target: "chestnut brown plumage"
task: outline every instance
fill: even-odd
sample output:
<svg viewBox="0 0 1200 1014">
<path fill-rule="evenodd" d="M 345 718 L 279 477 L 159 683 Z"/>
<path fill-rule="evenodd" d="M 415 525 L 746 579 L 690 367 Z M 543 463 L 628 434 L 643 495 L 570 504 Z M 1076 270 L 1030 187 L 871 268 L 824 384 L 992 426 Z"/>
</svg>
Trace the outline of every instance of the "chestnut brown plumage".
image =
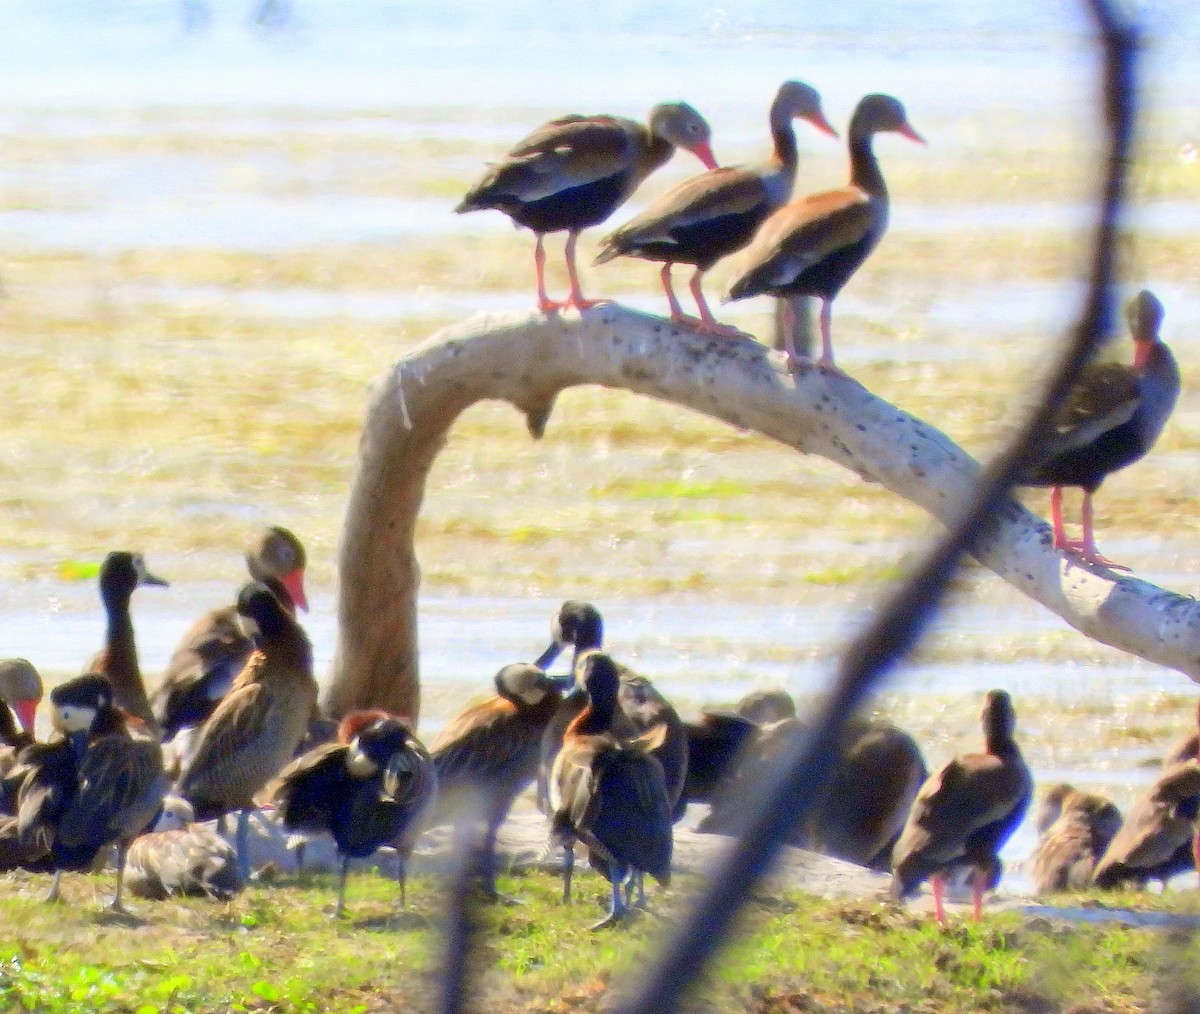
<svg viewBox="0 0 1200 1014">
<path fill-rule="evenodd" d="M 151 702 L 153 713 L 162 731 L 163 741 L 168 742 L 183 728 L 200 726 L 207 719 L 230 688 L 253 651 L 253 642 L 238 625 L 236 604 L 207 612 L 188 629 L 169 661 Z M 251 579 L 266 584 L 286 608 L 308 610 L 303 581 L 306 560 L 304 547 L 292 532 L 278 525 L 257 531 L 246 546 L 245 559 Z"/>
<path fill-rule="evenodd" d="M 875 133 L 891 131 L 923 144 L 923 140 L 908 123 L 903 105 L 891 96 L 875 94 L 862 98 L 852 116 L 848 136 L 852 180 L 846 187 L 793 200 L 772 214 L 762 225 L 747 249 L 743 271 L 730 288 L 727 300 L 737 300 L 761 294 L 816 296 L 822 300 L 820 319 L 822 350 L 819 364 L 835 370 L 831 332 L 831 306 L 838 293 L 879 243 L 888 222 L 888 190 L 871 146 Z M 790 368 L 801 362 L 792 340 L 793 327 L 784 326 Z"/>
<path fill-rule="evenodd" d="M 577 838 L 587 846 L 591 862 L 612 884 L 609 915 L 592 929 L 618 922 L 629 911 L 625 889 L 646 872 L 665 884 L 669 882 L 673 841 L 671 813 L 662 766 L 649 750 L 666 731 L 662 725 L 633 740 L 621 740 L 613 730 L 621 679 L 611 658 L 593 650 L 580 659 L 578 677 L 589 697 L 583 710 L 568 726 L 550 778 L 551 839 L 565 848 L 564 901 L 569 901 L 574 857 L 573 844 Z"/>
<path fill-rule="evenodd" d="M 172 896 L 197 896 L 226 901 L 243 889 L 245 883 L 239 871 L 235 849 L 223 837 L 211 828 L 193 823 L 194 812 L 187 800 L 169 796 L 163 803 L 162 811 L 152 830 L 136 838 L 130 846 L 125 861 L 125 881 L 131 895 L 152 900 L 163 900 Z"/>
<path fill-rule="evenodd" d="M 1191 758 L 1166 770 L 1133 804 L 1123 825 L 1096 866 L 1093 879 L 1097 887 L 1112 888 L 1131 883 L 1142 889 L 1151 879 L 1165 883 L 1173 875 L 1195 868 L 1193 845 L 1200 813 L 1200 763 Z"/>
<path fill-rule="evenodd" d="M 51 693 L 54 725 L 60 736 L 47 743 L 30 745 L 22 754 L 21 762 L 28 770 L 21 787 L 18 810 L 18 840 L 29 853 L 48 860 L 56 872 L 48 900 L 58 900 L 61 872 L 89 869 L 103 848 L 115 842 L 118 852 L 116 893 L 111 908 L 121 911 L 124 861 L 129 843 L 153 821 L 168 786 L 158 742 L 130 735 L 121 712 L 113 704 L 115 694 L 106 676 L 86 674 L 57 686 Z"/>
<path fill-rule="evenodd" d="M 946 877 L 965 872 L 971 880 L 975 920 L 981 918 L 982 892 L 997 883 L 1002 869 L 998 852 L 1019 824 L 1032 798 L 1032 778 L 1013 736 L 1016 720 L 1010 696 L 1004 690 L 989 691 L 981 716 L 986 752 L 955 757 L 933 774 L 920 789 L 902 833 L 893 851 L 892 895 L 897 901 L 911 895 L 927 877 L 932 880 L 936 919 L 945 924 L 942 896 Z"/>
<path fill-rule="evenodd" d="M 194 751 L 183 767 L 175 793 L 192 803 L 198 819 L 206 820 L 235 810 L 239 812 L 237 841 L 240 871 L 245 879 L 249 879 L 248 812 L 255 807 L 254 796 L 286 765 L 306 733 L 319 694 L 312 670 L 312 648 L 306 635 L 292 615 L 263 583 L 252 581 L 239 592 L 237 607 L 240 620 L 254 637 L 256 648 L 231 688 L 201 730 Z"/>
<path fill-rule="evenodd" d="M 142 554 L 122 551 L 108 553 L 99 571 L 99 586 L 107 621 L 104 647 L 91 661 L 84 671 L 104 675 L 112 686 L 115 706 L 136 717 L 152 730 L 157 731 L 157 723 L 150 707 L 140 669 L 133 625 L 130 613 L 130 600 L 135 589 L 142 586 L 169 586 L 167 581 L 150 573 L 147 569 Z"/>
<path fill-rule="evenodd" d="M 345 717 L 339 731 L 340 742 L 319 746 L 286 765 L 272 791 L 274 802 L 285 828 L 305 833 L 329 833 L 334 838 L 341 860 L 335 917 L 342 917 L 345 907 L 345 885 L 351 859 L 365 858 L 384 845 L 394 846 L 398 854 L 398 876 L 402 906 L 404 901 L 407 861 L 415 842 L 422 818 L 434 801 L 438 779 L 430 755 L 404 722 L 373 710 L 361 716 L 354 713 Z"/>
<path fill-rule="evenodd" d="M 454 211 L 458 213 L 497 208 L 536 234 L 535 267 L 539 310 L 546 313 L 568 305 L 582 310 L 595 304 L 583 296 L 576 268 L 575 247 L 580 230 L 604 222 L 637 188 L 648 175 L 668 161 L 678 146 L 692 152 L 709 168 L 715 168 L 708 124 L 690 105 L 680 102 L 659 104 L 650 111 L 647 126 L 622 117 L 570 115 L 545 123 L 521 141 L 471 189 Z M 571 292 L 567 301 L 561 304 L 548 299 L 544 279 L 544 234 L 567 230 L 565 254 Z"/>
<path fill-rule="evenodd" d="M 1054 436 L 1040 454 L 1040 461 L 1023 484 L 1052 487 L 1051 506 L 1054 547 L 1078 553 L 1084 561 L 1117 567 L 1100 553 L 1095 545 L 1092 497 L 1108 475 L 1141 459 L 1154 445 L 1173 409 L 1180 390 L 1180 376 L 1176 360 L 1158 335 L 1164 313 L 1160 300 L 1145 289 L 1128 302 L 1126 310 L 1135 350 L 1132 364 L 1100 363 L 1085 367 L 1056 420 Z M 1062 488 L 1075 485 L 1083 489 L 1082 540 L 1067 539 L 1062 516 Z"/>
<path fill-rule="evenodd" d="M 665 730 L 662 742 L 652 751 L 663 767 L 674 820 L 683 817 L 687 803 L 684 793 L 687 775 L 687 733 L 675 709 L 648 679 L 617 663 L 619 679 L 618 716 L 614 719 L 616 735 L 624 739 L 631 739 L 660 726 Z M 548 668 L 567 645 L 574 646 L 572 671 L 576 676 L 574 689 L 567 695 L 547 726 L 542 738 L 538 790 L 539 807 L 549 815 L 548 790 L 549 774 L 561 744 L 565 730 L 587 705 L 587 694 L 576 671 L 583 654 L 603 646 L 603 620 L 598 610 L 590 603 L 569 599 L 561 606 L 552 623 L 552 641 L 534 664 L 543 669 Z"/>
<path fill-rule="evenodd" d="M 563 701 L 556 682 L 537 666 L 518 662 L 503 668 L 495 675 L 496 694 L 467 707 L 448 723 L 430 748 L 439 783 L 438 819 L 452 816 L 463 810 L 481 815 L 485 825 L 483 848 L 483 889 L 492 898 L 498 897 L 495 886 L 495 837 L 516 796 L 537 778 L 543 732 Z"/>
<path fill-rule="evenodd" d="M 1039 841 L 1032 858 L 1032 873 L 1035 889 L 1039 894 L 1085 889 L 1091 885 L 1095 867 L 1122 825 L 1121 813 L 1111 801 L 1095 793 L 1081 791 L 1061 782 L 1048 790 L 1038 816 Z"/>
<path fill-rule="evenodd" d="M 653 201 L 649 207 L 604 240 L 597 265 L 623 255 L 664 262 L 661 277 L 673 320 L 714 334 L 739 335 L 738 329 L 720 324 L 713 316 L 703 295 L 702 277 L 718 261 L 747 245 L 766 218 L 790 199 L 799 158 L 792 120 L 801 117 L 829 135 L 837 136 L 822 112 L 820 97 L 813 87 L 797 81 L 787 81 L 780 87 L 771 107 L 769 121 L 774 147 L 771 157 L 762 164 L 715 169 L 684 181 Z M 685 316 L 671 285 L 671 266 L 681 263 L 696 266 L 690 285 L 700 317 Z"/>
</svg>

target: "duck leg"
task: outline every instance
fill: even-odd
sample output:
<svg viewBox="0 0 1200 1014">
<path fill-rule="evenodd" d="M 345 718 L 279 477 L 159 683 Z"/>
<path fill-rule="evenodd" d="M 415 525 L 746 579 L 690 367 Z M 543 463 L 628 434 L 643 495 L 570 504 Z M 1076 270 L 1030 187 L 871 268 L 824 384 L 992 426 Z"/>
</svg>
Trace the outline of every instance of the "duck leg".
<svg viewBox="0 0 1200 1014">
<path fill-rule="evenodd" d="M 1076 548 L 1066 536 L 1062 510 L 1062 487 L 1054 486 L 1050 495 L 1051 518 L 1053 534 L 1053 548 L 1058 549 Z"/>
<path fill-rule="evenodd" d="M 822 342 L 822 352 L 818 362 L 819 367 L 830 372 L 843 373 L 835 364 L 832 346 L 831 327 L 832 307 L 832 299 L 823 296 L 819 319 Z"/>
<path fill-rule="evenodd" d="M 564 885 L 563 896 L 563 903 L 568 905 L 571 901 L 571 886 L 575 856 L 574 851 L 573 842 L 567 842 L 565 848 L 563 875 L 563 881 Z"/>
<path fill-rule="evenodd" d="M 1118 564 L 1102 555 L 1098 550 L 1094 537 L 1092 492 L 1085 490 L 1083 499 L 1082 514 L 1083 538 L 1079 546 L 1080 554 L 1085 561 L 1102 565 L 1114 570 L 1129 571 L 1128 567 Z"/>
<path fill-rule="evenodd" d="M 972 891 L 973 921 L 977 923 L 981 921 L 982 911 L 982 899 L 987 879 L 985 872 L 976 868 L 972 873 L 971 881 Z"/>
<path fill-rule="evenodd" d="M 51 887 L 49 892 L 43 900 L 47 903 L 57 903 L 61 901 L 60 884 L 62 870 L 56 870 L 54 874 Z"/>
<path fill-rule="evenodd" d="M 801 366 L 809 365 L 811 361 L 808 357 L 800 355 L 795 346 L 795 335 L 796 319 L 794 307 L 790 300 L 785 298 L 782 302 L 782 327 L 786 351 L 786 364 L 790 372 L 794 372 Z"/>
<path fill-rule="evenodd" d="M 546 257 L 544 247 L 544 239 L 542 234 L 537 233 L 534 256 L 538 302 L 538 307 L 541 312 L 548 313 L 561 309 L 565 304 L 550 299 L 546 293 L 544 272 Z"/>
<path fill-rule="evenodd" d="M 670 313 L 670 319 L 675 322 L 692 324 L 697 320 L 685 314 L 673 290 L 671 274 L 673 265 L 669 261 L 662 266 L 660 277 L 667 297 Z"/>
<path fill-rule="evenodd" d="M 629 910 L 624 897 L 625 886 L 630 878 L 631 874 L 628 868 L 621 869 L 614 867 L 609 867 L 612 874 L 610 905 L 610 910 L 607 916 L 599 922 L 589 928 L 593 931 L 613 926 L 628 915 Z"/>
<path fill-rule="evenodd" d="M 570 285 L 570 291 L 566 306 L 573 307 L 581 311 L 611 302 L 607 299 L 590 300 L 585 298 L 582 292 L 578 275 L 576 261 L 576 245 L 578 237 L 578 230 L 569 230 L 565 248 L 566 263 Z"/>
<path fill-rule="evenodd" d="M 342 855 L 339 873 L 338 890 L 338 895 L 333 916 L 334 920 L 343 918 L 345 907 L 345 894 L 346 884 L 350 862 L 350 855 Z"/>
<path fill-rule="evenodd" d="M 114 912 L 123 913 L 127 912 L 122 903 L 123 885 L 123 877 L 128 846 L 124 841 L 118 845 L 116 860 L 117 864 L 116 885 L 115 895 L 109 907 Z"/>
<path fill-rule="evenodd" d="M 940 874 L 936 874 L 930 878 L 934 898 L 935 918 L 939 926 L 945 927 L 946 923 L 943 899 L 945 880 Z"/>
<path fill-rule="evenodd" d="M 700 328 L 703 332 L 730 338 L 738 338 L 743 336 L 743 332 L 731 325 L 725 325 L 716 320 L 711 311 L 703 294 L 702 287 L 702 280 L 706 270 L 697 267 L 689 283 L 689 287 L 695 300 L 700 313 Z"/>
<path fill-rule="evenodd" d="M 398 852 L 397 855 L 398 864 L 397 873 L 397 880 L 399 888 L 400 902 L 400 906 L 403 911 L 407 906 L 406 897 L 407 870 L 406 869 L 407 857 Z"/>
<path fill-rule="evenodd" d="M 236 848 L 239 868 L 243 881 L 248 882 L 251 876 L 251 867 L 249 853 L 249 811 L 241 808 L 238 812 L 236 831 Z"/>
</svg>

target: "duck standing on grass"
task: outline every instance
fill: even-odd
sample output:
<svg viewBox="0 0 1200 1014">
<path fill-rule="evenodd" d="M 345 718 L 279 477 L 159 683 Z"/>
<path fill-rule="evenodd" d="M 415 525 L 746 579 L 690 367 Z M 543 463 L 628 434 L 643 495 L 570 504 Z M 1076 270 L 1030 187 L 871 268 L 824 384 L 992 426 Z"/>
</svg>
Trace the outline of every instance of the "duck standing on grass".
<svg viewBox="0 0 1200 1014">
<path fill-rule="evenodd" d="M 876 133 L 892 131 L 924 145 L 924 139 L 910 126 L 903 105 L 892 96 L 873 94 L 861 99 L 848 126 L 851 178 L 848 187 L 795 199 L 770 215 L 747 248 L 744 270 L 729 289 L 728 302 L 761 294 L 814 296 L 821 298 L 820 328 L 822 340 L 821 368 L 835 370 L 831 331 L 832 303 L 842 288 L 877 246 L 887 227 L 889 210 L 888 190 L 871 145 Z M 794 322 L 784 321 L 789 369 L 795 370 L 803 361 L 793 345 Z"/>
<path fill-rule="evenodd" d="M 114 705 L 114 689 L 103 675 L 85 674 L 58 686 L 51 693 L 54 727 L 60 735 L 46 744 L 33 744 L 22 754 L 22 764 L 29 769 L 21 788 L 18 812 L 18 835 L 23 846 L 32 854 L 45 854 L 54 868 L 54 881 L 47 901 L 58 901 L 62 871 L 89 870 L 104 847 L 116 843 L 118 852 L 116 892 L 111 907 L 121 912 L 124 863 L 129 843 L 154 820 L 169 784 L 163 770 L 161 748 L 156 741 L 131 735 L 121 712 Z"/>
<path fill-rule="evenodd" d="M 152 900 L 164 900 L 171 896 L 198 896 L 224 901 L 241 891 L 245 883 L 238 868 L 236 853 L 226 839 L 209 827 L 194 824 L 194 810 L 187 801 L 177 797 L 167 797 L 153 830 L 139 836 L 130 845 L 125 862 L 125 879 L 129 890 L 134 896 Z"/>
<path fill-rule="evenodd" d="M 190 627 L 173 653 L 151 702 L 154 715 L 162 730 L 164 742 L 170 742 L 181 729 L 198 727 L 210 716 L 229 689 L 254 649 L 253 641 L 239 627 L 236 604 L 207 612 Z M 308 607 L 303 582 L 306 559 L 304 547 L 293 533 L 279 526 L 270 526 L 256 533 L 245 548 L 245 560 L 251 579 L 264 583 L 293 615 L 297 608 L 306 611 Z"/>
<path fill-rule="evenodd" d="M 1193 758 L 1166 769 L 1132 806 L 1124 823 L 1095 867 L 1093 881 L 1097 887 L 1108 889 L 1130 884 L 1144 889 L 1148 881 L 1157 880 L 1164 885 L 1171 876 L 1197 868 L 1194 849 L 1200 815 L 1200 764 Z"/>
<path fill-rule="evenodd" d="M 238 810 L 237 849 L 242 879 L 249 879 L 248 814 L 255 806 L 254 797 L 287 763 L 306 734 L 319 692 L 313 675 L 311 644 L 301 627 L 265 584 L 255 581 L 241 588 L 236 607 L 243 627 L 257 645 L 229 692 L 202 727 L 193 752 L 182 770 L 175 793 L 193 805 L 198 820 L 207 820 Z"/>
<path fill-rule="evenodd" d="M 401 720 L 380 710 L 353 711 L 340 722 L 337 742 L 318 746 L 286 765 L 271 794 L 285 828 L 304 833 L 329 833 L 334 837 L 341 860 L 335 919 L 343 916 L 346 880 L 351 858 L 365 858 L 384 845 L 394 846 L 398 853 L 398 878 L 402 907 L 405 903 L 406 863 L 415 843 L 422 818 L 433 804 L 437 790 L 437 773 L 428 752 Z"/>
<path fill-rule="evenodd" d="M 614 719 L 616 735 L 624 739 L 631 739 L 662 726 L 664 735 L 652 752 L 663 766 L 673 820 L 680 820 L 686 810 L 687 801 L 684 791 L 687 778 L 688 745 L 687 732 L 675 709 L 650 680 L 622 665 L 616 664 L 620 683 L 617 714 Z M 561 606 L 552 623 L 552 641 L 533 665 L 546 670 L 569 644 L 575 649 L 571 668 L 575 676 L 575 685 L 548 724 L 542 738 L 538 793 L 539 806 L 549 815 L 548 791 L 550 771 L 561 745 L 565 730 L 587 704 L 588 696 L 576 670 L 584 653 L 603 647 L 603 620 L 598 610 L 590 603 L 569 599 Z"/>
<path fill-rule="evenodd" d="M 652 202 L 648 208 L 605 239 L 595 263 L 599 265 L 623 255 L 663 262 L 661 278 L 673 320 L 706 332 L 732 337 L 741 336 L 741 332 L 714 319 L 702 291 L 702 277 L 718 261 L 747 245 L 767 217 L 790 199 L 798 163 L 798 151 L 792 119 L 804 119 L 826 134 L 838 136 L 823 114 L 819 94 L 810 85 L 790 80 L 781 86 L 770 109 L 770 128 L 775 147 L 769 160 L 758 165 L 720 168 L 686 180 Z M 673 264 L 690 264 L 696 267 L 690 286 L 700 317 L 685 316 L 670 283 Z"/>
<path fill-rule="evenodd" d="M 662 726 L 638 738 L 622 741 L 613 732 L 620 681 L 615 664 L 607 655 L 595 651 L 581 658 L 577 675 L 589 696 L 585 708 L 569 725 L 553 767 L 550 784 L 551 838 L 565 848 L 564 901 L 570 901 L 575 839 L 582 841 L 588 849 L 591 862 L 611 883 L 611 902 L 609 915 L 592 929 L 613 925 L 629 913 L 627 890 L 647 872 L 664 885 L 669 884 L 673 843 L 671 810 L 661 763 L 649 751 L 666 733 Z"/>
<path fill-rule="evenodd" d="M 702 116 L 684 102 L 658 104 L 650 112 L 647 126 L 622 117 L 570 115 L 548 122 L 523 139 L 471 189 L 454 211 L 459 213 L 496 208 L 536 234 L 535 265 L 538 305 L 543 314 L 567 307 L 583 310 L 597 304 L 583 296 L 577 272 L 575 249 L 580 230 L 604 222 L 652 172 L 666 163 L 678 147 L 692 151 L 708 169 L 717 168 L 710 148 L 710 128 Z M 571 292 L 565 304 L 550 300 L 545 290 L 543 237 L 547 232 L 568 231 L 565 254 Z"/>
<path fill-rule="evenodd" d="M 99 585 L 107 620 L 105 647 L 92 659 L 85 671 L 105 676 L 111 684 L 115 706 L 133 716 L 157 734 L 158 726 L 148 700 L 139 664 L 135 636 L 130 611 L 131 598 L 135 589 L 142 586 L 168 587 L 168 581 L 149 573 L 142 554 L 116 550 L 107 555 L 100 568 Z"/>
<path fill-rule="evenodd" d="M 479 813 L 485 823 L 483 850 L 483 886 L 488 898 L 499 899 L 495 884 L 495 844 L 497 832 L 518 794 L 537 778 L 543 732 L 561 705 L 562 697 L 556 681 L 537 666 L 519 662 L 504 667 L 495 676 L 496 695 L 467 707 L 448 723 L 430 750 L 438 773 L 439 793 L 438 815 L 443 817 L 461 807 Z"/>
<path fill-rule="evenodd" d="M 1071 890 L 1084 890 L 1092 884 L 1094 868 L 1122 826 L 1122 817 L 1116 806 L 1106 798 L 1095 793 L 1081 791 L 1061 782 L 1048 790 L 1038 817 L 1039 842 L 1032 858 L 1032 872 L 1036 893 L 1043 894 Z"/>
<path fill-rule="evenodd" d="M 1002 690 L 989 691 L 981 716 L 986 752 L 955 757 L 931 776 L 921 788 L 893 854 L 892 897 L 898 901 L 912 894 L 925 878 L 932 880 L 936 920 L 944 926 L 943 887 L 949 875 L 967 873 L 972 889 L 974 920 L 981 918 L 983 892 L 998 883 L 1002 868 L 998 852 L 1020 823 L 1031 800 L 1033 784 L 1031 774 L 1014 739 L 1015 715 L 1009 694 Z"/>
</svg>

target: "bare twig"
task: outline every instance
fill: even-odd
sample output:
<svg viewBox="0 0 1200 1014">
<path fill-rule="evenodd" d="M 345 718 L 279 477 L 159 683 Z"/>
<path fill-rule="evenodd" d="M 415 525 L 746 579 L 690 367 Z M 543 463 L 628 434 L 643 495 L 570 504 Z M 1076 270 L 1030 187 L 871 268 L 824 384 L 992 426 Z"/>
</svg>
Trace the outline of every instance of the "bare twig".
<svg viewBox="0 0 1200 1014">
<path fill-rule="evenodd" d="M 1136 33 L 1108 0 L 1088 0 L 1102 39 L 1105 54 L 1103 92 L 1108 134 L 1106 166 L 1089 290 L 1078 322 L 1040 402 L 1008 446 L 983 473 L 974 500 L 948 535 L 930 550 L 904 584 L 893 592 L 876 618 L 845 652 L 824 712 L 811 737 L 773 771 L 743 838 L 730 848 L 709 877 L 710 887 L 695 903 L 685 923 L 636 990 L 616 1007 L 619 1014 L 664 1014 L 677 1009 L 686 990 L 727 937 L 737 912 L 812 802 L 831 770 L 841 730 L 864 697 L 918 641 L 932 616 L 962 554 L 987 533 L 995 513 L 1028 464 L 1033 449 L 1043 441 L 1077 374 L 1110 333 L 1114 306 L 1112 290 L 1117 233 L 1124 194 L 1127 162 L 1131 153 L 1137 99 L 1135 88 Z"/>
</svg>

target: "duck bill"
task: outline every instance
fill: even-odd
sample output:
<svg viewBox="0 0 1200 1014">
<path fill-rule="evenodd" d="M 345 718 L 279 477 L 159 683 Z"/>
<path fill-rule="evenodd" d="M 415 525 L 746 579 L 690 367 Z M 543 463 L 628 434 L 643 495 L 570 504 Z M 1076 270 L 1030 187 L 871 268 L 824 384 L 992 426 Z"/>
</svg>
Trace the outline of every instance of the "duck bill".
<svg viewBox="0 0 1200 1014">
<path fill-rule="evenodd" d="M 562 652 L 564 647 L 563 643 L 556 640 L 551 642 L 547 649 L 535 660 L 533 664 L 544 671 L 549 668 Z"/>
<path fill-rule="evenodd" d="M 12 706 L 23 730 L 30 735 L 34 735 L 36 711 L 39 700 L 34 699 L 15 701 Z"/>
<path fill-rule="evenodd" d="M 819 131 L 835 138 L 839 137 L 838 133 L 828 121 L 822 112 L 819 111 L 808 117 L 810 123 Z"/>
<path fill-rule="evenodd" d="M 309 608 L 303 584 L 303 568 L 297 568 L 287 574 L 282 576 L 280 580 L 295 606 L 303 611 L 308 612 Z"/>
<path fill-rule="evenodd" d="M 169 587 L 169 583 L 167 580 L 147 572 L 142 575 L 140 583 L 148 586 Z"/>
<path fill-rule="evenodd" d="M 922 136 L 909 124 L 906 122 L 897 129 L 900 134 L 910 140 L 923 145 L 928 145 L 926 139 Z"/>
<path fill-rule="evenodd" d="M 707 169 L 712 170 L 719 168 L 718 164 L 713 153 L 709 142 L 705 141 L 695 145 L 691 150 Z"/>
<path fill-rule="evenodd" d="M 391 759 L 386 767 L 382 790 L 380 796 L 384 802 L 401 802 L 407 794 L 413 777 L 413 773 L 409 765 L 409 758 L 403 753 L 397 753 Z"/>
<path fill-rule="evenodd" d="M 576 680 L 573 674 L 565 674 L 557 676 L 547 676 L 548 680 L 554 688 L 565 694 L 574 689 L 576 685 Z"/>
</svg>

